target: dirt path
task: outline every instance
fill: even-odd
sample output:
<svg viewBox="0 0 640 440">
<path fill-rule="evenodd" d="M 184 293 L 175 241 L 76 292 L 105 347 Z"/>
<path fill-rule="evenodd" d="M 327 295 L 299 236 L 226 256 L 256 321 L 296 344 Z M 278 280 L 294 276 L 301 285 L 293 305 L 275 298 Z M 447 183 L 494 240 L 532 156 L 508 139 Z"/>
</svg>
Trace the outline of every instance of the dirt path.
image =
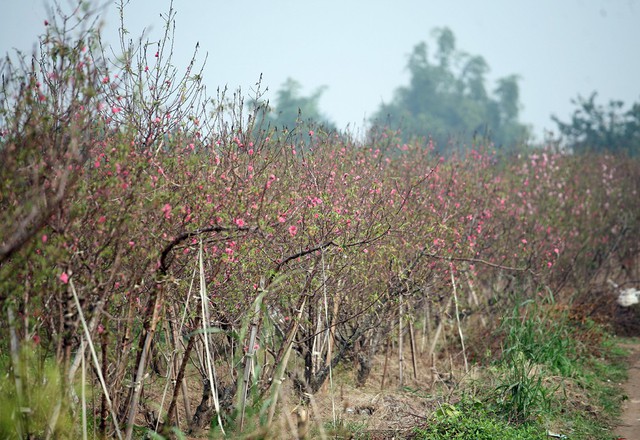
<svg viewBox="0 0 640 440">
<path fill-rule="evenodd" d="M 630 350 L 630 362 L 629 379 L 624 385 L 624 392 L 629 398 L 623 402 L 623 412 L 620 426 L 616 429 L 616 433 L 621 439 L 630 440 L 640 440 L 640 344 L 625 344 L 624 347 Z"/>
</svg>

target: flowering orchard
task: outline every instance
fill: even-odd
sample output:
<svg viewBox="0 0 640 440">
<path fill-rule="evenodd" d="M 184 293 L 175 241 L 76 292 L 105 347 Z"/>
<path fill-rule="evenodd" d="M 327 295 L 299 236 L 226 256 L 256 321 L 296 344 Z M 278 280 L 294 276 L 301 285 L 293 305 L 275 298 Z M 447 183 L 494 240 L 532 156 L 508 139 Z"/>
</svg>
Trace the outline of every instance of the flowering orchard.
<svg viewBox="0 0 640 440">
<path fill-rule="evenodd" d="M 0 329 L 3 357 L 3 407 L 0 430 L 24 434 L 52 432 L 75 439 L 79 418 L 88 408 L 76 397 L 85 392 L 97 399 L 89 418 L 105 434 L 130 438 L 136 425 L 154 430 L 215 424 L 219 430 L 243 430 L 277 421 L 284 383 L 311 394 L 319 390 L 340 363 L 353 368 L 359 385 L 366 384 L 373 359 L 390 337 L 401 345 L 406 323 L 414 323 L 430 342 L 430 355 L 436 362 L 445 345 L 466 363 L 470 352 L 481 352 L 473 337 L 481 325 L 493 328 L 515 294 L 536 299 L 551 292 L 557 301 L 584 301 L 604 280 L 637 278 L 640 172 L 637 160 L 611 156 L 572 156 L 546 149 L 501 155 L 481 145 L 458 157 L 439 158 L 428 141 L 399 144 L 399 134 L 381 128 L 364 141 L 321 129 L 279 132 L 261 125 L 261 108 L 247 108 L 239 94 L 205 98 L 194 62 L 182 76 L 171 64 L 171 19 L 162 43 L 132 45 L 123 59 L 109 64 L 95 34 L 87 32 L 72 40 L 64 18 L 47 24 L 39 58 L 17 67 L 7 62 L 0 104 L 0 205 L 0 295 L 3 317 Z M 436 324 L 456 329 L 460 339 L 441 341 Z M 47 375 L 58 385 L 46 389 L 45 399 L 38 399 L 39 384 Z M 202 403 L 188 400 L 187 385 L 201 390 Z"/>
</svg>

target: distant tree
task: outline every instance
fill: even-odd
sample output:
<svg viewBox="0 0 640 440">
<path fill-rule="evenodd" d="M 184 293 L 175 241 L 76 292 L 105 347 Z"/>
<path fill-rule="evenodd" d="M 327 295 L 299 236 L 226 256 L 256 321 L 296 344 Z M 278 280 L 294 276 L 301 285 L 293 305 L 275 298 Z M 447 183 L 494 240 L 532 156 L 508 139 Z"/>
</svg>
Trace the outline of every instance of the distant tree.
<svg viewBox="0 0 640 440">
<path fill-rule="evenodd" d="M 380 123 L 386 121 L 401 127 L 405 137 L 432 137 L 441 151 L 448 144 L 459 145 L 477 137 L 488 138 L 500 147 L 516 144 L 528 139 L 529 129 L 519 122 L 519 97 L 518 78 L 515 74 L 499 80 L 491 95 L 487 90 L 485 77 L 490 68 L 483 57 L 456 50 L 454 33 L 446 27 L 434 30 L 437 46 L 433 62 L 429 57 L 427 43 L 421 42 L 415 46 L 407 64 L 410 75 L 409 85 L 398 88 L 391 102 L 380 106 L 373 119 Z"/>
<path fill-rule="evenodd" d="M 275 108 L 269 108 L 266 117 L 269 123 L 279 129 L 285 128 L 290 131 L 300 124 L 307 124 L 312 123 L 322 125 L 328 129 L 333 129 L 334 125 L 330 121 L 319 109 L 319 102 L 323 94 L 326 90 L 326 86 L 319 87 L 309 96 L 301 96 L 300 92 L 302 88 L 301 83 L 289 77 L 276 92 L 276 99 Z"/>
<path fill-rule="evenodd" d="M 577 106 L 572 115 L 570 122 L 562 122 L 556 115 L 552 116 L 552 120 L 557 124 L 559 131 L 568 147 L 572 148 L 574 152 L 579 153 L 590 151 L 618 153 L 622 152 L 632 155 L 640 155 L 640 102 L 633 104 L 629 110 L 624 111 L 624 102 L 617 100 L 610 100 L 606 107 L 595 103 L 597 93 L 593 92 L 587 100 L 580 96 L 571 102 Z"/>
</svg>

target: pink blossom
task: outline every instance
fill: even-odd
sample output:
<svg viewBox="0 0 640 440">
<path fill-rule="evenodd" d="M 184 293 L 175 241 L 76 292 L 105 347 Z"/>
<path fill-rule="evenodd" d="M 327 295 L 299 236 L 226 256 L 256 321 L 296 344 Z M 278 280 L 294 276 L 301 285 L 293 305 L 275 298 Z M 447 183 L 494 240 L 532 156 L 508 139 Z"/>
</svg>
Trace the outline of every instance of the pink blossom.
<svg viewBox="0 0 640 440">
<path fill-rule="evenodd" d="M 60 275 L 59 279 L 63 282 L 61 283 L 67 284 L 69 280 L 69 277 L 67 273 L 65 272 L 64 272 Z"/>
<path fill-rule="evenodd" d="M 288 231 L 291 236 L 295 236 L 297 233 L 297 227 L 295 225 L 291 225 L 288 229 Z"/>
<path fill-rule="evenodd" d="M 112 106 L 112 109 L 111 109 L 114 114 L 116 114 L 120 112 L 121 110 L 120 108 L 116 106 Z"/>
<path fill-rule="evenodd" d="M 245 225 L 245 223 L 243 219 L 242 218 L 238 218 L 233 222 L 239 227 L 244 227 Z"/>
<path fill-rule="evenodd" d="M 314 136 L 314 132 L 313 130 L 309 130 L 309 136 L 312 136 L 310 137 Z"/>
<path fill-rule="evenodd" d="M 165 219 L 170 219 L 171 215 L 171 209 L 172 209 L 171 205 L 167 203 L 163 206 L 162 211 L 164 214 Z"/>
<path fill-rule="evenodd" d="M 45 233 L 41 238 L 43 243 L 46 243 L 48 241 L 48 237 Z"/>
</svg>

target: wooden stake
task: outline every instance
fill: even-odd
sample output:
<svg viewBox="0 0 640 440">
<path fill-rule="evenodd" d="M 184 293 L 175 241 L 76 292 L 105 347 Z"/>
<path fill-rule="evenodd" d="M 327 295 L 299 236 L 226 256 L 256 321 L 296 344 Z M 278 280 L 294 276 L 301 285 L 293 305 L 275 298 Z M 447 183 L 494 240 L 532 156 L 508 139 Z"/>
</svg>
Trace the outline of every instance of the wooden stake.
<svg viewBox="0 0 640 440">
<path fill-rule="evenodd" d="M 450 297 L 446 304 L 441 313 L 441 318 L 431 343 L 429 354 L 430 357 L 433 357 L 435 352 L 436 346 L 442 332 L 445 320 L 444 316 L 448 314 L 453 299 L 454 298 Z"/>
<path fill-rule="evenodd" d="M 399 322 L 398 345 L 398 350 L 399 372 L 399 387 L 403 387 L 403 372 L 404 368 L 403 349 L 403 313 L 402 294 L 399 297 Z"/>
<path fill-rule="evenodd" d="M 453 289 L 453 293 L 455 304 L 455 311 L 456 321 L 462 349 L 464 361 L 465 371 L 466 375 L 469 372 L 464 337 L 461 326 L 459 315 L 459 304 L 457 294 L 457 290 L 454 276 L 453 271 L 454 269 L 453 264 L 450 264 L 450 272 L 452 285 Z"/>
<path fill-rule="evenodd" d="M 409 332 L 411 348 L 412 363 L 413 369 L 413 373 L 414 379 L 417 379 L 417 373 L 416 352 L 415 339 L 414 334 L 414 330 L 412 321 L 410 321 L 409 324 Z"/>
<path fill-rule="evenodd" d="M 387 336 L 385 347 L 385 357 L 383 366 L 383 370 L 381 382 L 381 391 L 384 391 L 385 380 L 387 375 L 387 370 L 389 354 L 389 348 L 390 342 L 388 337 Z"/>
</svg>

